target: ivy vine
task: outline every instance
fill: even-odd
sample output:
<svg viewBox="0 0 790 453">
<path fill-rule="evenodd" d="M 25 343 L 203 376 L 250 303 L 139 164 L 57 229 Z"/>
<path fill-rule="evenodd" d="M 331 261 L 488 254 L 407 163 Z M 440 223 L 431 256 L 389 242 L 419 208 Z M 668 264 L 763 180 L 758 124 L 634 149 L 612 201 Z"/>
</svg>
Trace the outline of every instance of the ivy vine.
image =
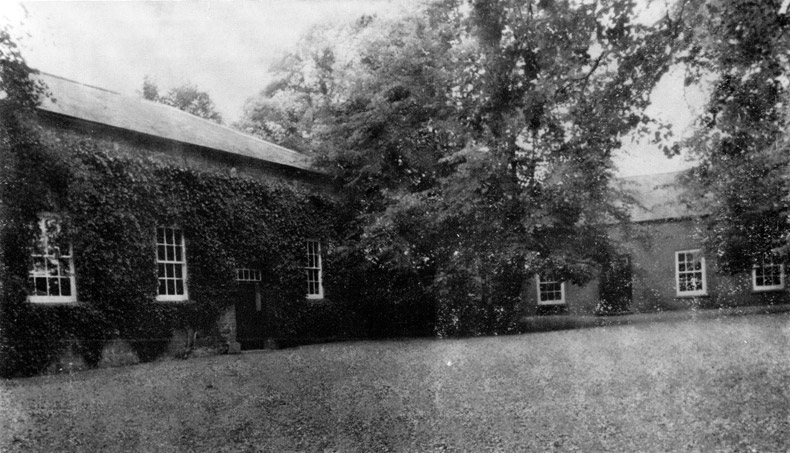
<svg viewBox="0 0 790 453">
<path fill-rule="evenodd" d="M 175 328 L 211 331 L 220 315 L 236 301 L 235 267 L 260 268 L 266 277 L 261 284 L 278 296 L 278 336 L 299 336 L 300 307 L 304 307 L 304 240 L 317 237 L 331 246 L 338 236 L 336 201 L 324 193 L 284 182 L 252 180 L 208 171 L 195 170 L 117 151 L 117 145 L 79 132 L 40 127 L 35 121 L 18 121 L 7 124 L 10 146 L 2 147 L 4 182 L 0 196 L 6 219 L 0 224 L 0 245 L 5 263 L 2 275 L 2 316 L 0 320 L 0 373 L 5 375 L 38 373 L 69 344 L 76 344 L 88 363 L 97 364 L 106 341 L 116 336 L 128 340 L 141 360 L 152 360 L 163 352 Z M 30 245 L 36 236 L 35 222 L 40 212 L 57 212 L 61 217 L 67 238 L 73 245 L 79 305 L 49 306 L 28 303 L 26 290 Z M 188 267 L 189 302 L 182 303 L 156 302 L 155 227 L 176 224 L 185 232 Z"/>
</svg>

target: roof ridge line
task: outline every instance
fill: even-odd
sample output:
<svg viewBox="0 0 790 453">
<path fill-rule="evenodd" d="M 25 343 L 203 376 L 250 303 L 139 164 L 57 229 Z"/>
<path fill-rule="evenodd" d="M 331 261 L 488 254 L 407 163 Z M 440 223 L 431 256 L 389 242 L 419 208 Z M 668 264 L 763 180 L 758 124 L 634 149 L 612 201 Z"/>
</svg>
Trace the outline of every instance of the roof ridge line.
<svg viewBox="0 0 790 453">
<path fill-rule="evenodd" d="M 48 76 L 70 82 L 82 86 L 95 89 L 106 92 L 121 96 L 123 96 L 121 93 L 108 89 L 88 84 L 71 79 L 53 74 L 49 73 L 45 71 L 41 71 L 36 69 L 37 73 L 44 74 Z"/>
</svg>

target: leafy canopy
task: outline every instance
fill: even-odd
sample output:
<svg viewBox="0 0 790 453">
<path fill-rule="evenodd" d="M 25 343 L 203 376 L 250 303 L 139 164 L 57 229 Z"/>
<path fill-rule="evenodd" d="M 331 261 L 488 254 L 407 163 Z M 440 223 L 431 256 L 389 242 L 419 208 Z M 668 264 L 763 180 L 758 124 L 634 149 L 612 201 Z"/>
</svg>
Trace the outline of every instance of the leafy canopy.
<svg viewBox="0 0 790 453">
<path fill-rule="evenodd" d="M 359 245 L 375 263 L 435 270 L 435 291 L 456 272 L 468 273 L 478 282 L 475 298 L 482 301 L 501 272 L 548 272 L 580 282 L 589 277 L 590 264 L 610 253 L 601 225 L 624 214 L 609 183 L 613 173 L 612 152 L 618 148 L 623 135 L 652 121 L 643 114 L 653 86 L 667 70 L 679 25 L 668 16 L 654 25 L 641 24 L 636 3 L 628 1 L 474 1 L 448 0 L 431 3 L 412 16 L 388 21 L 366 16 L 342 28 L 320 27 L 306 35 L 297 51 L 287 56 L 277 68 L 277 80 L 248 102 L 242 127 L 273 141 L 316 150 L 322 165 L 342 183 L 357 220 Z"/>
<path fill-rule="evenodd" d="M 157 84 L 150 77 L 146 76 L 143 81 L 142 94 L 143 98 L 175 107 L 191 114 L 217 123 L 222 124 L 222 118 L 220 113 L 216 111 L 215 106 L 208 93 L 202 91 L 195 85 L 188 83 L 175 88 L 170 89 L 165 95 L 160 95 Z"/>
<path fill-rule="evenodd" d="M 8 25 L 0 25 L 0 100 L 5 108 L 10 112 L 25 108 L 31 108 L 37 106 L 39 97 L 48 94 L 45 85 L 33 77 L 38 71 L 28 66 Z"/>
<path fill-rule="evenodd" d="M 790 21 L 781 1 L 746 2 L 730 0 L 688 1 L 682 3 L 687 19 L 676 61 L 687 68 L 687 84 L 708 83 L 712 87 L 705 111 L 697 121 L 695 132 L 684 144 L 701 163 L 687 181 L 692 199 L 709 212 L 708 227 L 702 234 L 707 246 L 720 260 L 721 267 L 731 272 L 749 270 L 754 262 L 774 249 L 781 251 L 787 247 L 790 230 L 786 221 L 790 208 L 788 177 L 790 170 L 787 127 L 790 37 L 787 32 Z"/>
</svg>

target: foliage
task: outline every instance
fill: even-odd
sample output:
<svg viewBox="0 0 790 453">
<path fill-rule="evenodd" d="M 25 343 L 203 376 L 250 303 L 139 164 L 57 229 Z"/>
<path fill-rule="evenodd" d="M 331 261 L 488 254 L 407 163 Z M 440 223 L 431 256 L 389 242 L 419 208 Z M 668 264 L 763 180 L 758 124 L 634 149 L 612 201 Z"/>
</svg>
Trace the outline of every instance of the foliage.
<svg viewBox="0 0 790 453">
<path fill-rule="evenodd" d="M 23 108 L 31 108 L 37 105 L 39 96 L 47 95 L 47 90 L 43 83 L 30 76 L 38 72 L 29 67 L 21 53 L 8 25 L 0 25 L 0 98 L 5 106 L 12 106 L 16 109 Z"/>
<path fill-rule="evenodd" d="M 680 4 L 686 11 L 683 47 L 676 60 L 688 68 L 687 84 L 706 83 L 712 87 L 705 112 L 697 121 L 695 133 L 684 144 L 701 163 L 687 179 L 691 200 L 710 213 L 708 228 L 703 234 L 707 248 L 720 259 L 722 270 L 737 272 L 750 269 L 754 261 L 774 249 L 787 251 L 789 229 L 787 224 L 790 165 L 787 149 L 787 109 L 790 62 L 786 54 L 790 48 L 787 11 L 781 9 L 781 1 L 748 2 L 719 0 L 710 2 L 688 1 Z"/>
<path fill-rule="evenodd" d="M 565 1 L 446 1 L 433 3 L 415 15 L 390 22 L 366 16 L 342 29 L 314 29 L 279 68 L 279 78 L 250 103 L 243 124 L 268 138 L 290 143 L 306 143 L 318 151 L 323 164 L 343 185 L 349 207 L 355 214 L 357 251 L 374 265 L 432 275 L 427 289 L 440 308 L 440 331 L 476 334 L 506 331 L 518 315 L 513 302 L 521 292 L 519 285 L 499 284 L 501 274 L 520 282 L 533 272 L 548 272 L 575 282 L 585 282 L 592 274 L 592 264 L 605 260 L 610 252 L 602 224 L 625 216 L 609 183 L 613 173 L 612 152 L 620 146 L 620 136 L 652 122 L 644 113 L 651 89 L 667 69 L 679 26 L 670 16 L 649 27 L 636 21 L 639 11 L 632 2 L 615 0 L 592 3 Z"/>
<path fill-rule="evenodd" d="M 436 319 L 436 311 L 435 302 L 428 291 L 432 275 L 424 273 L 420 274 L 408 269 L 397 269 L 372 263 L 357 251 L 351 252 L 337 251 L 327 265 L 326 282 L 333 292 L 333 302 L 339 301 L 343 308 L 346 321 L 343 321 L 344 330 L 350 338 L 383 338 L 433 336 Z M 348 319 L 354 324 L 349 326 Z"/>
<path fill-rule="evenodd" d="M 235 267 L 255 267 L 263 270 L 269 286 L 282 298 L 285 320 L 297 316 L 286 308 L 304 302 L 303 240 L 310 237 L 332 238 L 335 231 L 332 200 L 289 185 L 260 182 L 192 170 L 133 157 L 141 152 L 130 145 L 38 126 L 28 118 L 11 129 L 14 146 L 2 152 L 15 163 L 7 175 L 10 179 L 0 195 L 8 216 L 0 237 L 7 272 L 2 276 L 2 341 L 3 375 L 35 373 L 73 339 L 88 361 L 96 363 L 105 340 L 116 335 L 129 340 L 141 360 L 152 360 L 164 351 L 176 328 L 210 331 L 222 311 L 235 301 Z M 59 212 L 74 250 L 80 306 L 41 306 L 26 302 L 28 247 L 35 234 L 33 227 L 39 212 Z M 155 264 L 154 229 L 155 225 L 178 225 L 183 229 L 187 242 L 189 303 L 156 303 L 157 279 Z"/>
<path fill-rule="evenodd" d="M 221 124 L 222 120 L 221 114 L 215 110 L 215 106 L 208 93 L 202 91 L 195 85 L 188 83 L 178 87 L 170 89 L 165 95 L 160 95 L 157 84 L 150 77 L 146 76 L 143 83 L 142 92 L 142 98 L 172 106 L 196 116 Z"/>
</svg>

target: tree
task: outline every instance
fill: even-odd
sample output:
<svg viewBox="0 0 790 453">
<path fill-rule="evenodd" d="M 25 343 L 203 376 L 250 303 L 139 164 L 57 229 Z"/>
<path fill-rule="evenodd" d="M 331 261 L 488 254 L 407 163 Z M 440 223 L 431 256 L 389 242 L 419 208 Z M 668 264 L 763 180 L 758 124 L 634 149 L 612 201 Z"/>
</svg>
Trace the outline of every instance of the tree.
<svg viewBox="0 0 790 453">
<path fill-rule="evenodd" d="M 172 106 L 196 116 L 221 124 L 222 120 L 221 114 L 216 111 L 214 104 L 207 92 L 199 90 L 197 86 L 187 83 L 181 86 L 171 89 L 163 96 L 159 95 L 159 90 L 157 85 L 150 77 L 146 76 L 143 81 L 142 94 L 143 98 L 149 100 Z"/>
<path fill-rule="evenodd" d="M 20 191 L 18 174 L 21 161 L 30 154 L 31 145 L 36 138 L 28 126 L 41 97 L 49 95 L 44 83 L 35 78 L 37 71 L 29 67 L 18 46 L 17 41 L 7 26 L 0 24 L 0 376 L 6 376 L 15 370 L 17 358 L 33 350 L 47 339 L 26 343 L 17 339 L 35 330 L 37 326 L 36 320 L 29 316 L 19 315 L 25 311 L 12 304 L 18 293 L 19 283 L 18 275 L 20 259 L 18 251 L 21 247 L 18 228 L 21 212 L 19 200 L 13 200 Z"/>
<path fill-rule="evenodd" d="M 292 109 L 297 120 L 286 123 L 271 111 L 245 117 L 248 124 L 276 123 L 318 150 L 321 163 L 342 184 L 358 223 L 359 246 L 373 262 L 430 274 L 430 292 L 440 301 L 443 332 L 470 334 L 508 331 L 513 325 L 514 308 L 526 275 L 538 272 L 581 283 L 590 278 L 593 265 L 612 253 L 601 225 L 625 216 L 609 183 L 614 170 L 611 156 L 625 133 L 651 122 L 644 114 L 652 87 L 668 68 L 671 47 L 680 28 L 669 16 L 651 27 L 635 21 L 639 13 L 631 2 L 615 0 L 590 4 L 568 1 L 445 1 L 434 3 L 412 17 L 390 22 L 367 17 L 337 33 L 344 39 L 306 39 L 301 49 L 280 66 L 280 77 L 259 96 L 255 105 L 271 105 L 277 98 L 294 100 L 278 111 Z"/>
<path fill-rule="evenodd" d="M 0 234 L 5 229 L 9 216 L 5 206 L 3 194 L 14 189 L 11 183 L 15 160 L 13 150 L 26 138 L 20 137 L 19 127 L 32 112 L 41 97 L 49 95 L 46 85 L 34 76 L 39 72 L 29 67 L 8 27 L 0 25 Z M 2 247 L 0 247 L 0 285 L 2 285 L 5 262 L 2 255 Z"/>
<path fill-rule="evenodd" d="M 363 16 L 354 24 L 342 27 L 318 25 L 309 30 L 300 40 L 298 50 L 285 56 L 272 70 L 277 74 L 276 79 L 256 96 L 247 100 L 242 118 L 234 127 L 269 141 L 304 152 L 311 152 L 320 145 L 321 139 L 316 135 L 330 118 L 332 107 L 347 101 L 354 91 L 354 84 L 359 83 L 371 74 L 360 59 L 357 45 L 372 40 L 372 30 L 365 26 L 375 20 L 369 16 Z"/>
<path fill-rule="evenodd" d="M 753 263 L 774 250 L 787 254 L 790 229 L 786 221 L 790 212 L 789 186 L 790 162 L 788 151 L 788 93 L 790 62 L 787 56 L 790 49 L 790 37 L 787 32 L 790 21 L 780 1 L 746 2 L 730 0 L 683 2 L 687 17 L 681 51 L 675 60 L 685 65 L 688 71 L 687 83 L 711 83 L 710 97 L 704 114 L 697 120 L 695 133 L 684 144 L 701 163 L 687 179 L 689 198 L 711 213 L 702 236 L 709 251 L 720 258 L 719 265 L 723 270 L 734 273 L 751 269 Z"/>
<path fill-rule="evenodd" d="M 36 107 L 40 96 L 46 95 L 47 91 L 46 86 L 39 80 L 32 77 L 39 72 L 29 67 L 21 53 L 15 40 L 11 35 L 11 30 L 6 26 L 0 26 L 0 100 L 5 108 L 14 109 Z"/>
</svg>

